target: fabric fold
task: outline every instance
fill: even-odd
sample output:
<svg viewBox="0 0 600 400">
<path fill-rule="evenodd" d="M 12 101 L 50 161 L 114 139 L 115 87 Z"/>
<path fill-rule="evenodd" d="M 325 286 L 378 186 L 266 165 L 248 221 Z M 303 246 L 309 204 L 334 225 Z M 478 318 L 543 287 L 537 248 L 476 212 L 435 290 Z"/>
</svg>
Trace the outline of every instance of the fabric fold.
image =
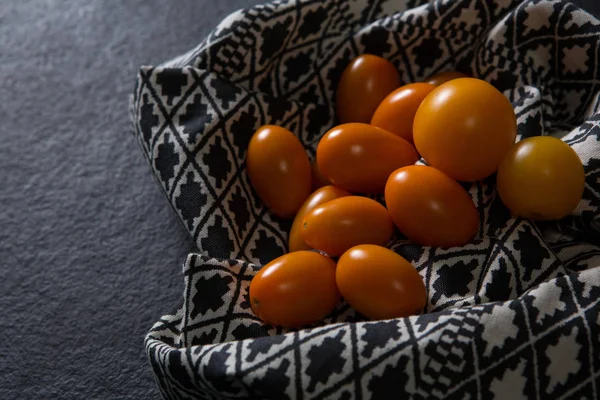
<svg viewBox="0 0 600 400">
<path fill-rule="evenodd" d="M 275 398 L 279 399 L 386 398 L 389 391 L 403 398 L 600 398 L 600 221 L 600 21 L 566 1 L 455 0 L 451 1 L 300 0 L 274 2 L 235 12 L 220 23 L 196 48 L 160 65 L 141 68 L 130 106 L 134 133 L 161 189 L 199 248 L 185 260 L 183 305 L 175 314 L 162 316 L 146 336 L 146 349 L 163 397 L 173 399 Z M 537 223 L 512 217 L 497 195 L 494 176 L 466 186 L 481 216 L 482 226 L 474 242 L 459 248 L 425 248 L 398 237 L 388 246 L 414 264 L 425 282 L 429 300 L 422 315 L 387 321 L 366 321 L 343 303 L 318 326 L 292 332 L 265 325 L 251 313 L 247 292 L 251 278 L 261 266 L 285 252 L 290 222 L 271 216 L 252 189 L 245 168 L 245 152 L 251 136 L 262 124 L 279 124 L 298 136 L 312 160 L 319 138 L 336 123 L 333 106 L 337 81 L 349 60 L 365 52 L 388 58 L 399 70 L 403 83 L 419 81 L 438 71 L 456 69 L 492 83 L 510 99 L 517 115 L 518 139 L 548 134 L 561 138 L 577 152 L 585 166 L 586 184 L 583 197 L 573 214 L 559 221 Z"/>
</svg>

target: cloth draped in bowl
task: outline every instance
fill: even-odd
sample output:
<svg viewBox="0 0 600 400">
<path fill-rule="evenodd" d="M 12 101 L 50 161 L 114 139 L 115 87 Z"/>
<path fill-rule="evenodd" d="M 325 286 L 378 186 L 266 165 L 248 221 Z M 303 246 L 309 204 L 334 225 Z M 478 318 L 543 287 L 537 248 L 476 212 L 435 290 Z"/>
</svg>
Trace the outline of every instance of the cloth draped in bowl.
<svg viewBox="0 0 600 400">
<path fill-rule="evenodd" d="M 188 257 L 183 269 L 185 287 L 182 306 L 156 323 L 146 337 L 146 349 L 163 396 L 170 399 L 271 398 L 275 399 L 448 398 L 600 398 L 600 21 L 566 1 L 457 0 L 435 1 L 308 0 L 275 2 L 235 12 L 220 23 L 194 50 L 156 67 L 141 68 L 130 107 L 134 131 L 163 192 L 200 249 Z M 262 265 L 285 252 L 289 223 L 270 215 L 252 190 L 244 165 L 247 145 L 253 132 L 264 123 L 282 125 L 298 136 L 312 159 L 319 138 L 336 123 L 333 104 L 337 82 L 348 61 L 364 52 L 379 55 L 393 62 L 405 83 L 419 81 L 438 71 L 457 69 L 492 83 L 512 101 L 517 116 L 519 139 L 543 134 L 558 136 L 576 150 L 585 165 L 586 183 L 583 198 L 572 215 L 557 222 L 535 223 L 512 217 L 495 192 L 494 176 L 467 187 L 481 215 L 481 228 L 474 242 L 459 248 L 426 248 L 399 238 L 389 246 L 414 264 L 425 282 L 429 300 L 422 315 L 378 322 L 364 320 L 343 303 L 321 324 L 306 330 L 285 330 L 265 325 L 252 314 L 247 296 L 250 280 Z"/>
</svg>

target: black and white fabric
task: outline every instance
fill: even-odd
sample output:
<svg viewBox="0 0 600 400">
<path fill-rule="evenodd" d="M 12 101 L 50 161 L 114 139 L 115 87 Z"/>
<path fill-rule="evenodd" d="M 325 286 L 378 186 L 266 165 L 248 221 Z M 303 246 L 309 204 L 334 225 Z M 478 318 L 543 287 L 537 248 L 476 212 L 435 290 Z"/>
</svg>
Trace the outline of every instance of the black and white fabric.
<svg viewBox="0 0 600 400">
<path fill-rule="evenodd" d="M 286 399 L 445 398 L 449 399 L 600 398 L 600 21 L 566 1 L 458 0 L 421 1 L 417 0 L 305 0 L 274 2 L 239 11 L 224 19 L 197 48 L 160 66 L 141 68 L 130 107 L 135 133 L 164 193 L 198 245 L 198 253 L 189 255 L 183 269 L 185 288 L 182 307 L 157 321 L 145 339 L 146 349 L 163 396 L 169 399 Z M 333 108 L 335 85 L 349 60 L 365 52 L 380 55 L 396 64 L 404 83 L 416 82 L 437 71 L 456 69 L 491 82 L 511 100 L 517 113 L 519 138 L 550 134 L 561 138 L 575 149 L 585 164 L 586 184 L 583 198 L 572 215 L 560 221 L 541 224 L 513 218 L 497 196 L 493 178 L 467 186 L 482 217 L 478 238 L 462 248 L 425 248 L 398 237 L 389 246 L 413 263 L 423 278 L 429 294 L 426 308 L 420 316 L 375 322 L 365 320 L 343 303 L 320 325 L 300 330 L 284 330 L 265 325 L 252 314 L 248 298 L 249 282 L 262 265 L 285 252 L 289 222 L 271 216 L 253 192 L 244 165 L 247 145 L 253 132 L 264 123 L 284 126 L 298 136 L 312 159 L 319 138 L 336 123 Z"/>
</svg>

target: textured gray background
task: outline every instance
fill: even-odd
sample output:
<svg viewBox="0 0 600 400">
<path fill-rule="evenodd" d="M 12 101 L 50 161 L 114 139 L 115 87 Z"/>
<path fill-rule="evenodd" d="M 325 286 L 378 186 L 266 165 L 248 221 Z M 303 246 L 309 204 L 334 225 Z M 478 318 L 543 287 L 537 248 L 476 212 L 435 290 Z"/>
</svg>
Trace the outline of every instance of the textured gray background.
<svg viewBox="0 0 600 400">
<path fill-rule="evenodd" d="M 152 399 L 160 396 L 143 350 L 143 335 L 159 317 L 177 307 L 183 293 L 182 262 L 194 246 L 158 187 L 137 144 L 130 135 L 127 102 L 139 65 L 158 63 L 193 48 L 226 14 L 259 0 L 208 1 L 204 0 L 108 0 L 104 1 L 46 0 L 0 0 L 0 399 Z"/>
<path fill-rule="evenodd" d="M 158 63 L 194 47 L 227 13 L 261 0 L 98 0 L 85 2 L 72 0 L 0 0 L 0 399 L 144 399 L 160 397 L 143 350 L 143 337 L 154 321 L 177 306 L 183 293 L 181 263 L 193 245 L 157 186 L 137 144 L 128 133 L 127 97 L 133 88 L 133 80 L 140 65 Z M 590 9 L 600 10 L 598 0 L 579 0 Z"/>
</svg>

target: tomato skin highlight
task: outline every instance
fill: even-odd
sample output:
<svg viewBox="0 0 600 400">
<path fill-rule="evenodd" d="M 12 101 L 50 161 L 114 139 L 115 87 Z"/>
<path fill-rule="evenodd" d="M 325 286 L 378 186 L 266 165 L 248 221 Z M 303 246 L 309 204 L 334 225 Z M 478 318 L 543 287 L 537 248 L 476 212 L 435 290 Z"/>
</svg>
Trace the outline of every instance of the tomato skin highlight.
<svg viewBox="0 0 600 400">
<path fill-rule="evenodd" d="M 433 167 L 417 165 L 400 168 L 391 174 L 386 185 L 385 194 L 386 205 L 394 223 L 403 234 L 416 243 L 427 246 L 451 247 L 464 245 L 471 241 L 478 231 L 480 220 L 477 210 L 470 196 L 457 182 Z"/>
<path fill-rule="evenodd" d="M 336 95 L 336 114 L 341 123 L 356 122 L 368 123 L 378 105 L 388 94 L 401 85 L 399 72 L 391 62 L 381 57 L 369 54 L 364 54 L 352 60 L 343 72 L 337 86 Z"/>
<path fill-rule="evenodd" d="M 413 144 L 413 123 L 415 115 L 421 103 L 425 98 L 435 87 L 428 83 L 411 83 L 403 86 L 395 90 L 386 97 L 380 104 L 373 115 L 371 121 L 371 125 L 379 127 L 400 137 Z"/>
<path fill-rule="evenodd" d="M 254 313 L 266 323 L 287 328 L 295 328 L 316 323 L 333 311 L 340 299 L 335 279 L 336 263 L 329 258 L 314 251 L 299 251 L 281 256 L 262 267 L 251 281 L 249 291 L 250 302 Z"/>
<path fill-rule="evenodd" d="M 392 236 L 394 231 L 393 223 L 385 207 L 374 200 L 359 196 L 346 196 L 325 203 L 315 208 L 306 214 L 303 220 L 302 236 L 305 242 L 313 248 L 324 252 L 331 256 L 339 256 L 352 247 L 359 244 L 369 244 L 386 245 Z"/>
<path fill-rule="evenodd" d="M 422 102 L 415 116 L 413 128 L 413 135 L 415 146 L 428 165 L 435 167 L 456 180 L 470 182 L 480 180 L 494 173 L 502 160 L 515 142 L 517 130 L 516 116 L 509 100 L 500 92 L 490 84 L 482 80 L 471 78 L 459 78 L 447 82 L 434 89 Z"/>
<path fill-rule="evenodd" d="M 564 218 L 573 212 L 581 200 L 585 184 L 585 171 L 578 154 L 565 142 L 557 138 L 549 136 L 538 136 L 524 139 L 515 144 L 506 156 L 498 169 L 497 180 L 498 193 L 502 201 L 511 211 L 513 215 L 534 220 L 554 220 Z"/>
<path fill-rule="evenodd" d="M 396 169 L 406 165 L 414 164 L 418 159 L 418 155 L 414 147 L 405 140 L 391 133 L 368 124 L 356 123 L 337 125 L 327 132 L 320 141 L 317 150 L 317 160 L 322 172 L 332 184 L 348 191 L 356 193 L 382 193 L 389 174 Z"/>
<path fill-rule="evenodd" d="M 309 196 L 295 216 L 289 235 L 289 251 L 291 252 L 303 250 L 309 250 L 312 248 L 307 244 L 306 244 L 302 236 L 302 223 L 305 215 L 310 211 L 316 207 L 334 199 L 351 195 L 349 192 L 331 185 L 319 188 Z"/>
<path fill-rule="evenodd" d="M 251 184 L 261 199 L 273 214 L 283 218 L 292 218 L 311 192 L 311 168 L 309 160 L 304 148 L 296 136 L 286 129 L 278 126 L 266 125 L 259 128 L 252 137 L 247 150 L 246 165 Z"/>
<path fill-rule="evenodd" d="M 461 78 L 465 78 L 470 76 L 463 73 L 456 71 L 444 71 L 432 75 L 424 80 L 426 82 L 435 86 L 438 86 L 451 80 Z"/>
<path fill-rule="evenodd" d="M 336 272 L 336 282 L 342 296 L 356 311 L 373 320 L 377 320 L 406 317 L 420 313 L 426 305 L 427 301 L 426 289 L 422 279 L 414 267 L 405 259 L 398 254 L 384 247 L 373 245 L 358 245 L 345 252 L 338 261 Z"/>
</svg>

